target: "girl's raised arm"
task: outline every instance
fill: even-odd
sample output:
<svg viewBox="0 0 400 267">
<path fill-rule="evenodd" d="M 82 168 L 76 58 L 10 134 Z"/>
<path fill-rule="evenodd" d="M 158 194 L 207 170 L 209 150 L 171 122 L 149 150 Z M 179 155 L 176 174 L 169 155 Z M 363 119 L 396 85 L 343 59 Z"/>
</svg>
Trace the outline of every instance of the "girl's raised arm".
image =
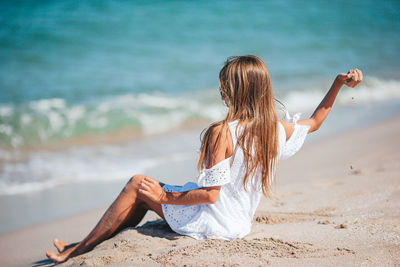
<svg viewBox="0 0 400 267">
<path fill-rule="evenodd" d="M 361 82 L 363 78 L 362 71 L 355 69 L 350 71 L 346 74 L 342 73 L 337 76 L 328 92 L 323 99 L 319 105 L 309 119 L 301 120 L 298 121 L 298 124 L 310 126 L 308 133 L 318 130 L 329 113 L 335 100 L 338 93 L 342 86 L 345 85 L 353 88 Z M 292 134 L 294 130 L 294 124 L 289 122 L 281 121 L 286 133 L 286 139 L 288 140 Z"/>
</svg>

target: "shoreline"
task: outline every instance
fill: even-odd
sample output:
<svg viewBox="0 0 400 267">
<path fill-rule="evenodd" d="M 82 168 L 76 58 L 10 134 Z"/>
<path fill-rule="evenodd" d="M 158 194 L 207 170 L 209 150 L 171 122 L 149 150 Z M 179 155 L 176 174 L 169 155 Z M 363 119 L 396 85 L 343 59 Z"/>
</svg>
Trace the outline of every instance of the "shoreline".
<svg viewBox="0 0 400 267">
<path fill-rule="evenodd" d="M 400 171 L 397 136 L 400 131 L 400 116 L 397 115 L 383 121 L 377 122 L 365 127 L 335 135 L 306 146 L 294 157 L 281 163 L 278 174 L 278 182 L 275 188 L 276 198 L 270 200 L 263 198 L 256 214 L 252 232 L 242 240 L 238 240 L 236 245 L 253 248 L 266 258 L 256 258 L 263 264 L 336 265 L 347 264 L 358 265 L 362 264 L 373 265 L 398 264 L 400 239 L 400 186 L 398 175 Z M 122 232 L 112 239 L 104 242 L 91 252 L 68 261 L 65 265 L 78 265 L 83 262 L 89 265 L 119 264 L 126 265 L 138 264 L 161 265 L 163 261 L 168 265 L 215 263 L 216 258 L 225 263 L 218 253 L 226 253 L 233 256 L 231 263 L 242 264 L 249 260 L 250 265 L 257 263 L 248 258 L 246 249 L 237 252 L 240 257 L 234 257 L 230 248 L 219 241 L 198 241 L 182 236 L 169 238 L 168 231 L 150 225 L 141 232 L 136 228 Z M 1 265 L 34 265 L 36 261 L 45 260 L 44 251 L 52 248 L 51 241 L 56 236 L 69 242 L 77 241 L 92 228 L 103 212 L 103 208 L 66 218 L 17 230 L 0 235 Z M 139 248 L 130 243 L 136 239 L 144 244 Z M 151 212 L 147 220 L 155 220 L 155 216 Z M 259 252 L 257 247 L 273 247 Z M 160 250 L 153 249 L 156 244 L 160 246 Z M 207 246 L 213 248 L 213 252 L 206 250 Z M 25 250 L 24 256 L 19 254 L 21 250 Z M 110 248 L 117 243 L 117 249 Z M 193 256 L 185 258 L 184 253 Z M 292 257 L 290 253 L 295 253 L 296 257 Z M 198 256 L 192 251 L 199 251 Z M 154 256 L 144 256 L 150 253 Z M 44 261 L 43 265 L 51 263 Z"/>
</svg>

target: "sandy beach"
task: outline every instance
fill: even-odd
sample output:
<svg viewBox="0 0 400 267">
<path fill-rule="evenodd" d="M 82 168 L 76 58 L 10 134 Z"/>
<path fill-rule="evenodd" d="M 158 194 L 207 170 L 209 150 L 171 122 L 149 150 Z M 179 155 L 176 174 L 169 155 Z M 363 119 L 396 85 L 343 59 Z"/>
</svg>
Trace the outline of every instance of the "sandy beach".
<svg viewBox="0 0 400 267">
<path fill-rule="evenodd" d="M 308 144 L 296 155 L 289 160 L 281 162 L 273 199 L 263 199 L 255 215 L 252 232 L 244 238 L 229 242 L 218 240 L 199 241 L 174 234 L 165 223 L 151 213 L 144 219 L 140 227 L 128 229 L 97 246 L 93 251 L 67 261 L 61 266 L 102 266 L 106 265 L 139 266 L 261 266 L 269 265 L 278 266 L 294 265 L 299 266 L 395 266 L 400 265 L 400 184 L 399 180 L 400 166 L 400 144 L 397 139 L 400 132 L 400 116 L 375 124 Z M 45 258 L 45 251 L 53 249 L 51 240 L 55 237 L 71 242 L 80 240 L 94 225 L 105 210 L 101 209 L 60 220 L 0 235 L 0 266 L 45 266 L 53 264 Z"/>
<path fill-rule="evenodd" d="M 262 198 L 253 220 L 252 230 L 248 236 L 231 242 L 216 240 L 199 241 L 174 233 L 155 213 L 148 213 L 137 227 L 126 229 L 85 254 L 69 260 L 59 266 L 400 266 L 400 60 L 400 1 L 386 1 L 378 6 L 374 0 L 345 2 L 329 1 L 233 1 L 228 4 L 220 1 L 161 1 L 157 2 L 119 1 L 6 1 L 0 10 L 2 21 L 0 40 L 0 170 L 0 266 L 55 266 L 46 256 L 46 250 L 54 250 L 53 238 L 77 243 L 90 232 L 130 178 L 136 174 L 144 174 L 166 184 L 179 185 L 198 179 L 197 159 L 201 142 L 200 133 L 212 123 L 224 119 L 229 109 L 229 96 L 257 100 L 271 93 L 262 93 L 251 98 L 227 92 L 224 79 L 221 70 L 233 56 L 255 55 L 266 64 L 271 85 L 278 119 L 308 118 L 319 104 L 339 74 L 362 70 L 363 82 L 356 86 L 350 79 L 337 95 L 333 109 L 318 131 L 308 136 L 301 151 L 289 160 L 280 162 L 272 198 Z M 261 88 L 244 75 L 242 81 L 249 81 L 250 94 Z"/>
</svg>

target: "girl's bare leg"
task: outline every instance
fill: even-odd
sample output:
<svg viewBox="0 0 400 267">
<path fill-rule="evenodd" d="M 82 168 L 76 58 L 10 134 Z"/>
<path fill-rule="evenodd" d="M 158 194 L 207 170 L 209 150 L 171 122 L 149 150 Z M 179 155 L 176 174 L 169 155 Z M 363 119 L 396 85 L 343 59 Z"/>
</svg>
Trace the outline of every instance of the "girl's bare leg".
<svg viewBox="0 0 400 267">
<path fill-rule="evenodd" d="M 80 242 L 72 245 L 68 245 L 64 242 L 61 241 L 56 243 L 60 244 L 60 248 L 64 247 L 62 252 L 58 254 L 51 251 L 46 252 L 47 257 L 57 262 L 63 262 L 70 258 L 87 252 L 106 239 L 110 238 L 121 230 L 129 226 L 136 226 L 144 216 L 149 209 L 153 210 L 163 218 L 163 215 L 161 205 L 141 200 L 137 196 L 138 185 L 145 176 L 141 175 L 136 175 L 130 179 L 130 180 L 117 198 L 107 210 L 94 229 L 90 232 L 88 236 Z"/>
</svg>

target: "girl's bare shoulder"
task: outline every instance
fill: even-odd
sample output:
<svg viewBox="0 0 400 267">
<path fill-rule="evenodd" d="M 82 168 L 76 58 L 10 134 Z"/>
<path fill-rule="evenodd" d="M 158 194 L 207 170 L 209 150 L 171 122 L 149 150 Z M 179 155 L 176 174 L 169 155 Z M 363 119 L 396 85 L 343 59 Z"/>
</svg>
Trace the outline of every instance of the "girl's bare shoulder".
<svg viewBox="0 0 400 267">
<path fill-rule="evenodd" d="M 232 139 L 229 128 L 228 124 L 220 123 L 221 124 L 216 124 L 211 126 L 210 131 L 210 140 L 212 144 L 214 144 L 215 152 L 219 151 L 218 152 L 218 154 L 222 154 L 223 151 L 224 157 L 225 158 L 231 156 L 233 149 Z"/>
<path fill-rule="evenodd" d="M 294 131 L 294 124 L 292 122 L 284 121 L 280 120 L 279 122 L 279 124 L 280 122 L 283 127 L 286 135 L 286 140 L 288 140 L 290 138 Z"/>
</svg>

